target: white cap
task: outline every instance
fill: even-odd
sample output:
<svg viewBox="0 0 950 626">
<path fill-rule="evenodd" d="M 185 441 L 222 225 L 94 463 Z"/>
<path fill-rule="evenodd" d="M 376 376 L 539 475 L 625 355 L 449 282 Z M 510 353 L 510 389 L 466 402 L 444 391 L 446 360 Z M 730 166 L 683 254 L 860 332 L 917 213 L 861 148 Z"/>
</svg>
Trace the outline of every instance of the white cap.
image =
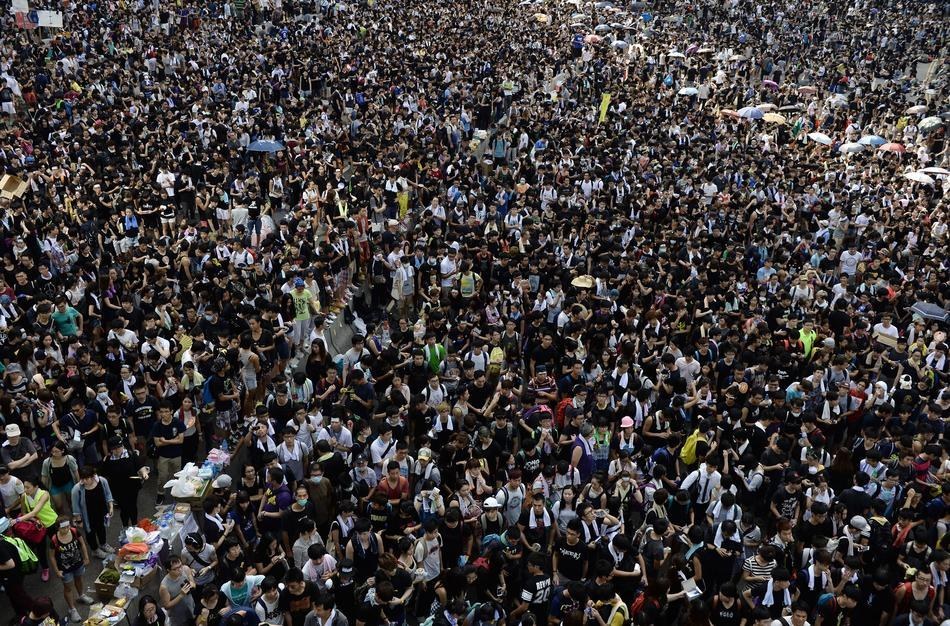
<svg viewBox="0 0 950 626">
<path fill-rule="evenodd" d="M 493 497 L 488 497 L 484 502 L 484 508 L 488 509 L 489 508 L 501 508 L 501 506 L 497 499 Z"/>
</svg>

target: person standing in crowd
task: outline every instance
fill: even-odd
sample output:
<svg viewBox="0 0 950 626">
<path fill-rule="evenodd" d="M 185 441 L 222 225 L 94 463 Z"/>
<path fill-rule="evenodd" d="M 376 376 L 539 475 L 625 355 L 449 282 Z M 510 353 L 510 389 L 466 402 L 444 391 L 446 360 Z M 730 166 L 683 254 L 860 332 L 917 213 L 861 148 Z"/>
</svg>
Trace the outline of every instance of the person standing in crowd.
<svg viewBox="0 0 950 626">
<path fill-rule="evenodd" d="M 114 500 L 108 479 L 99 476 L 94 468 L 90 466 L 84 466 L 79 471 L 80 482 L 73 487 L 71 496 L 73 516 L 74 521 L 77 525 L 81 523 L 84 530 L 87 542 L 93 556 L 103 559 L 116 550 L 107 541 L 107 532 L 114 509 Z"/>
</svg>

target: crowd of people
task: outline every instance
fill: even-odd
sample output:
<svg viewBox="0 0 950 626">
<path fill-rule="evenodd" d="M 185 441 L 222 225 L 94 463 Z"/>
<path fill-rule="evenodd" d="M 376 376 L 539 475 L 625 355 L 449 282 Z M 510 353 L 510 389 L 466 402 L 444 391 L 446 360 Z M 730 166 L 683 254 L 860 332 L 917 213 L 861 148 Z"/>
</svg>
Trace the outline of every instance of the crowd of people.
<svg viewBox="0 0 950 626">
<path fill-rule="evenodd" d="M 174 500 L 164 487 L 182 467 L 221 447 L 233 457 L 195 513 L 198 531 L 173 544 L 157 586 L 136 599 L 135 626 L 629 626 L 930 626 L 950 620 L 950 446 L 944 435 L 950 400 L 945 308 L 950 307 L 946 54 L 950 4 L 937 1 L 675 2 L 308 0 L 62 1 L 65 29 L 24 30 L 0 16 L 0 165 L 11 178 L 0 201 L 0 358 L 2 362 L 0 474 L 0 579 L 18 624 L 83 621 L 92 560 L 111 559 L 121 530 Z M 64 591 L 37 593 L 34 578 Z"/>
</svg>

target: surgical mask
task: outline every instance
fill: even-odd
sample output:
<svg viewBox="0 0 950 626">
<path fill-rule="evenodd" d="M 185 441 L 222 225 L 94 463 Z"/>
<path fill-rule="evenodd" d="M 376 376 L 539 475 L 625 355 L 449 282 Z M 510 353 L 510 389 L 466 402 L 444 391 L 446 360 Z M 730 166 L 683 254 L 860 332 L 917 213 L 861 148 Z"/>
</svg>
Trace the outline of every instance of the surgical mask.
<svg viewBox="0 0 950 626">
<path fill-rule="evenodd" d="M 109 395 L 106 391 L 101 393 L 97 394 L 97 398 L 99 401 L 104 403 L 109 401 Z"/>
<path fill-rule="evenodd" d="M 311 477 L 310 478 L 310 482 L 314 484 L 320 484 L 324 477 L 322 476 L 313 476 Z"/>
<path fill-rule="evenodd" d="M 306 506 L 309 500 L 305 498 L 303 499 L 297 499 L 296 501 L 298 505 L 302 507 Z"/>
<path fill-rule="evenodd" d="M 209 314 L 205 314 L 204 317 L 204 319 L 209 321 L 213 321 L 213 315 Z"/>
</svg>

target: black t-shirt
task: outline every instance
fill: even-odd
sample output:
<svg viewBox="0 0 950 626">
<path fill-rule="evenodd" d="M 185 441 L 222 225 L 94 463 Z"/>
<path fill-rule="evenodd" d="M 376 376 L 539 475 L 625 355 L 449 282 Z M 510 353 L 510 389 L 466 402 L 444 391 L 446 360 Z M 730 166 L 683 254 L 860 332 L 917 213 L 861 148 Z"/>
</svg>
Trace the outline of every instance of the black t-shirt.
<svg viewBox="0 0 950 626">
<path fill-rule="evenodd" d="M 282 610 L 290 613 L 292 624 L 287 626 L 303 626 L 306 616 L 311 610 L 311 603 L 317 592 L 317 586 L 313 583 L 306 580 L 303 593 L 298 595 L 291 592 L 289 588 L 282 589 L 279 601 L 279 605 Z"/>
<path fill-rule="evenodd" d="M 169 424 L 163 424 L 160 420 L 155 423 L 150 434 L 153 439 L 156 438 L 173 439 L 186 430 L 184 423 L 177 419 L 173 419 Z M 157 446 L 156 451 L 159 457 L 172 459 L 180 457 L 182 453 L 182 444 L 175 444 L 171 445 Z"/>
<path fill-rule="evenodd" d="M 214 399 L 215 411 L 229 411 L 232 405 L 232 400 L 221 400 L 220 396 L 224 394 L 228 394 L 232 393 L 232 386 L 229 379 L 223 378 L 215 374 L 210 377 L 209 388 L 211 395 Z"/>
<path fill-rule="evenodd" d="M 359 608 L 356 615 L 356 621 L 362 622 L 367 626 L 379 626 L 388 621 L 384 613 L 384 607 L 370 602 L 363 602 Z"/>
<path fill-rule="evenodd" d="M 584 564 L 587 561 L 589 548 L 583 541 L 578 541 L 576 545 L 569 545 L 564 537 L 557 541 L 553 552 L 558 555 L 558 573 L 567 578 L 573 580 L 578 581 L 582 580 Z"/>
<path fill-rule="evenodd" d="M 784 487 L 780 487 L 773 496 L 772 501 L 779 513 L 786 519 L 795 519 L 796 507 L 803 500 L 803 494 L 799 491 L 792 493 L 788 492 Z"/>
<path fill-rule="evenodd" d="M 6 540 L 0 538 L 0 563 L 6 563 L 12 559 L 16 565 L 12 569 L 0 570 L 0 580 L 7 583 L 18 584 L 23 582 L 23 576 L 20 570 L 21 564 L 17 549 Z"/>
</svg>

